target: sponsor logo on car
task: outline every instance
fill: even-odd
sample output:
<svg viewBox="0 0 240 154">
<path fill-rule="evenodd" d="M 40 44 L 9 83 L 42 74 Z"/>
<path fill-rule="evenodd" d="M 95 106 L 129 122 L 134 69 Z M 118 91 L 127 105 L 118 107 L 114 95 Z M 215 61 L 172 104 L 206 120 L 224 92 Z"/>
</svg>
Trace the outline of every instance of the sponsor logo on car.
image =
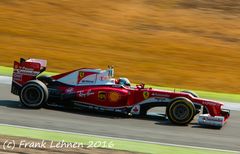
<svg viewBox="0 0 240 154">
<path fill-rule="evenodd" d="M 13 80 L 16 81 L 22 81 L 22 74 L 16 73 L 14 73 L 13 76 Z"/>
<path fill-rule="evenodd" d="M 211 117 L 203 117 L 202 120 L 206 120 L 213 121 L 222 122 L 223 120 L 223 118 Z"/>
<path fill-rule="evenodd" d="M 85 76 L 85 73 L 80 71 L 78 73 L 78 85 Z"/>
<path fill-rule="evenodd" d="M 149 93 L 148 91 L 144 91 L 143 94 L 144 99 L 148 99 L 150 94 Z"/>
<path fill-rule="evenodd" d="M 156 93 L 152 93 L 151 96 L 164 97 L 171 97 L 169 95 L 165 94 Z"/>
<path fill-rule="evenodd" d="M 84 77 L 84 72 L 79 72 L 79 77 L 82 78 Z"/>
<path fill-rule="evenodd" d="M 65 93 L 69 94 L 72 93 L 73 93 L 74 89 L 71 87 L 67 89 L 66 88 Z"/>
<path fill-rule="evenodd" d="M 114 102 L 116 102 L 120 100 L 121 99 L 121 95 L 119 93 L 115 92 L 110 92 L 108 96 L 109 96 L 109 101 Z"/>
<path fill-rule="evenodd" d="M 167 98 L 161 97 L 157 97 L 154 99 L 158 102 L 168 102 L 171 101 Z"/>
<path fill-rule="evenodd" d="M 105 91 L 99 91 L 98 94 L 98 99 L 101 101 L 105 101 L 107 99 L 107 95 Z"/>
<path fill-rule="evenodd" d="M 31 68 L 21 67 L 20 65 L 20 67 L 16 69 L 15 67 L 14 72 L 15 73 L 24 75 L 35 76 L 39 74 L 39 72 L 37 71 L 33 71 L 35 70 Z"/>
<path fill-rule="evenodd" d="M 140 114 L 140 105 L 136 105 L 131 109 L 131 113 L 136 115 Z"/>
<path fill-rule="evenodd" d="M 94 93 L 91 89 L 86 92 L 87 91 L 79 91 L 79 97 L 85 98 L 86 97 L 91 96 L 89 95 L 94 95 Z"/>
<path fill-rule="evenodd" d="M 85 83 L 94 83 L 94 81 L 90 80 L 83 80 L 80 82 Z"/>
</svg>

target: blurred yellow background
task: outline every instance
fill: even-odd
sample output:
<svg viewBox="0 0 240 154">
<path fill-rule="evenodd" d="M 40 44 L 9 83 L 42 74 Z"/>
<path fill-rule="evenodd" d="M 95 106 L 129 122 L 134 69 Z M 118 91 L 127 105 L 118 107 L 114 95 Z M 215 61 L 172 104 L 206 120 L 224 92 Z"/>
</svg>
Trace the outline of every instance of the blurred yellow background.
<svg viewBox="0 0 240 154">
<path fill-rule="evenodd" d="M 93 67 L 105 69 L 109 65 L 115 65 L 116 76 L 126 76 L 133 82 L 143 82 L 150 84 L 163 86 L 224 92 L 240 93 L 240 4 L 238 0 L 173 0 L 169 1 L 165 0 L 115 0 L 0 0 L 0 65 L 8 66 L 12 66 L 12 61 L 23 57 L 27 58 L 30 57 L 48 59 L 48 71 L 64 72 L 70 70 L 83 67 Z"/>
</svg>

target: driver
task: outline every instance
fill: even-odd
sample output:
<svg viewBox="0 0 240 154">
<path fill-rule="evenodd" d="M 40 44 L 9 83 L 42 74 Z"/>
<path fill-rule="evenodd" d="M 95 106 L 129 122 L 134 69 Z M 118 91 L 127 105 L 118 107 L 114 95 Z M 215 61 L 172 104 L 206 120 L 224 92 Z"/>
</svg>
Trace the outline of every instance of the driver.
<svg viewBox="0 0 240 154">
<path fill-rule="evenodd" d="M 125 86 L 131 86 L 130 81 L 126 78 L 118 78 L 120 79 L 116 80 L 116 84 L 119 84 Z"/>
</svg>

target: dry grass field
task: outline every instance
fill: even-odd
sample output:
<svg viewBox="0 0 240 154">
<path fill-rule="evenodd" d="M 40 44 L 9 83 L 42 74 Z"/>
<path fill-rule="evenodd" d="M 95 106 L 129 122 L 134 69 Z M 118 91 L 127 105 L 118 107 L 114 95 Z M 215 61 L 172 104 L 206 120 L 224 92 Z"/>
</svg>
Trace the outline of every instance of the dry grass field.
<svg viewBox="0 0 240 154">
<path fill-rule="evenodd" d="M 240 93 L 240 0 L 234 0 L 118 0 L 7 0 L 0 0 L 0 65 L 11 66 L 13 60 L 22 57 L 28 57 L 43 58 L 48 60 L 48 71 L 52 71 L 63 72 L 80 67 L 90 67 L 105 68 L 109 65 L 114 65 L 116 70 L 116 76 L 126 76 L 135 83 L 143 81 L 150 84 L 173 87 L 223 92 Z"/>
</svg>

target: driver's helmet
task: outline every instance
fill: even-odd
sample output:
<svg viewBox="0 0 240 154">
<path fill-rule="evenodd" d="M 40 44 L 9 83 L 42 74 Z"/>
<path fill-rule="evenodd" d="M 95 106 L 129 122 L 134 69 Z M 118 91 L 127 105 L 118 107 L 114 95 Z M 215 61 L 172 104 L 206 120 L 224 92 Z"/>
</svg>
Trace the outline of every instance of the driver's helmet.
<svg viewBox="0 0 240 154">
<path fill-rule="evenodd" d="M 130 81 L 126 78 L 119 78 L 118 80 L 118 84 L 125 86 L 131 86 Z"/>
</svg>

